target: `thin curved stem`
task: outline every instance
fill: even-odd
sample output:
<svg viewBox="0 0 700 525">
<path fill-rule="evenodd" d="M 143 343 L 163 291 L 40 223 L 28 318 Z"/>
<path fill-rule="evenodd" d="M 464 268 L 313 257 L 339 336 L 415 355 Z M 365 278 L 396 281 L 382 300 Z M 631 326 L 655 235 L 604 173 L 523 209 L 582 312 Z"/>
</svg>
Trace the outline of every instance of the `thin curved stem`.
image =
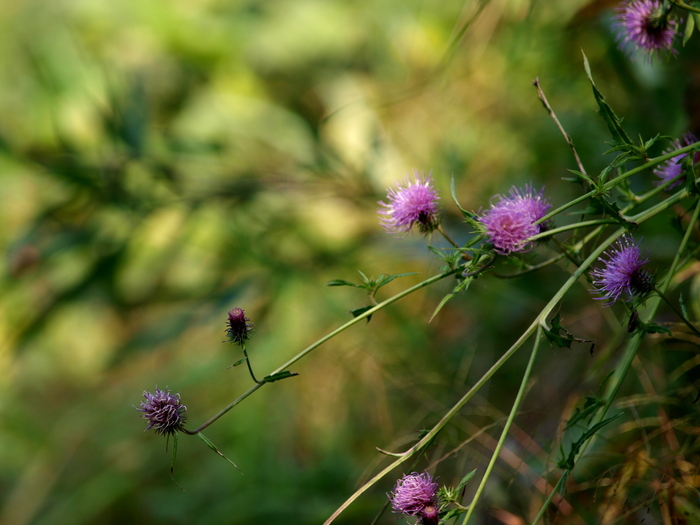
<svg viewBox="0 0 700 525">
<path fill-rule="evenodd" d="M 284 364 L 273 371 L 270 375 L 277 374 L 286 370 L 292 365 L 323 344 L 340 333 L 375 313 L 381 309 L 418 290 L 456 273 L 458 269 L 452 269 L 425 280 L 397 294 L 359 315 L 331 332 L 303 350 Z M 195 430 L 191 430 L 182 429 L 187 434 L 194 435 L 202 431 L 260 388 L 267 383 L 265 381 L 258 382 L 247 391 L 232 402 Z"/>
</svg>

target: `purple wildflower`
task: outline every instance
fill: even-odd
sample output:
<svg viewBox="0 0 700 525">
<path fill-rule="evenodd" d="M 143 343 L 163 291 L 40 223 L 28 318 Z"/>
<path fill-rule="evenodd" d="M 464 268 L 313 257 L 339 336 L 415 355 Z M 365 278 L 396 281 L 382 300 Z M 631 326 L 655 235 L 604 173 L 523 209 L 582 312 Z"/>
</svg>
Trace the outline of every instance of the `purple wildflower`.
<svg viewBox="0 0 700 525">
<path fill-rule="evenodd" d="M 431 173 L 426 177 L 414 170 L 414 181 L 408 177 L 404 186 L 400 185 L 393 189 L 389 190 L 387 197 L 388 203 L 378 201 L 381 207 L 379 212 L 381 224 L 388 233 L 408 233 L 416 223 L 421 233 L 429 233 L 436 229 L 439 223 L 438 212 L 438 204 L 439 198 L 437 190 L 433 187 Z"/>
<path fill-rule="evenodd" d="M 649 261 L 641 257 L 640 249 L 631 237 L 624 236 L 617 240 L 616 246 L 606 251 L 598 260 L 605 264 L 603 268 L 591 270 L 592 281 L 595 287 L 593 291 L 602 295 L 596 299 L 608 300 L 605 306 L 611 306 L 625 290 L 631 295 L 645 295 L 654 289 L 655 279 L 651 272 L 642 267 Z"/>
<path fill-rule="evenodd" d="M 420 516 L 425 519 L 424 522 L 437 523 L 437 502 L 436 495 L 438 488 L 438 483 L 435 482 L 427 471 L 421 474 L 414 472 L 408 475 L 404 475 L 397 483 L 392 493 L 388 494 L 390 500 L 393 508 L 393 512 L 405 514 L 411 516 Z"/>
<path fill-rule="evenodd" d="M 163 435 L 169 434 L 174 435 L 177 431 L 182 431 L 186 418 L 186 406 L 181 404 L 179 394 L 172 395 L 169 390 L 166 391 L 156 388 L 155 393 L 148 391 L 144 391 L 143 396 L 146 399 L 140 403 L 141 408 L 136 409 L 143 412 L 143 418 L 150 422 L 146 430 L 153 428 L 156 433 Z"/>
<path fill-rule="evenodd" d="M 500 196 L 500 201 L 483 214 L 480 220 L 486 229 L 486 233 L 496 252 L 504 255 L 529 249 L 529 238 L 545 230 L 547 226 L 543 223 L 533 224 L 545 216 L 551 205 L 544 197 L 543 189 L 536 193 L 530 184 L 522 192 L 513 186 L 509 196 Z"/>
<path fill-rule="evenodd" d="M 243 309 L 237 307 L 228 312 L 228 322 L 227 333 L 229 342 L 242 346 L 249 338 L 254 326 L 249 318 L 245 317 L 245 313 Z"/>
<path fill-rule="evenodd" d="M 624 2 L 617 7 L 617 13 L 613 26 L 616 33 L 615 37 L 618 43 L 619 48 L 633 58 L 640 53 L 647 56 L 650 61 L 655 55 L 670 53 L 675 55 L 677 52 L 673 46 L 678 24 L 676 20 L 670 17 L 668 11 L 664 9 L 661 0 L 634 0 L 630 2 Z"/>
<path fill-rule="evenodd" d="M 682 172 L 682 165 L 683 159 L 687 156 L 687 152 L 668 159 L 653 171 L 658 178 L 657 184 L 662 184 L 677 178 Z M 698 141 L 694 134 L 689 132 L 683 135 L 683 143 L 679 140 L 673 141 L 673 147 L 664 151 L 664 153 L 669 153 L 682 147 L 690 145 Z M 700 150 L 694 154 L 693 163 L 696 164 L 700 162 Z M 671 189 L 681 184 L 683 181 L 680 179 L 669 185 L 666 189 Z"/>
</svg>

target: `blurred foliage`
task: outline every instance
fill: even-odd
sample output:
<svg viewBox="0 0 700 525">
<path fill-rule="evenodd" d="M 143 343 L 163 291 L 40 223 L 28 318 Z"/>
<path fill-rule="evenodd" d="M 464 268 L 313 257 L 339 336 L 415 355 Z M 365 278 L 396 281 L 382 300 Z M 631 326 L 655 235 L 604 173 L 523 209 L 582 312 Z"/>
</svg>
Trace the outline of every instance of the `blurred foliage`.
<svg viewBox="0 0 700 525">
<path fill-rule="evenodd" d="M 585 50 L 598 84 L 633 136 L 674 135 L 700 128 L 698 38 L 692 39 L 676 61 L 659 64 L 630 63 L 615 47 L 610 30 L 610 2 L 585 0 L 555 3 L 532 0 L 429 2 L 388 0 L 164 1 L 24 0 L 0 5 L 0 276 L 0 522 L 7 525 L 320 523 L 386 460 L 374 449 L 401 450 L 442 415 L 509 345 L 566 275 L 558 270 L 514 280 L 481 279 L 427 323 L 449 282 L 424 290 L 337 337 L 293 367 L 300 375 L 263 388 L 210 428 L 206 435 L 244 471 L 242 476 L 194 438 L 181 437 L 174 476 L 184 493 L 168 477 L 170 454 L 134 411 L 143 390 L 166 386 L 181 394 L 194 428 L 251 386 L 244 368 L 226 368 L 242 356 L 223 343 L 227 309 L 240 305 L 257 326 L 248 351 L 261 376 L 350 318 L 348 311 L 365 305 L 362 291 L 322 286 L 331 279 L 355 279 L 358 268 L 368 275 L 437 272 L 438 265 L 419 236 L 393 239 L 379 228 L 375 206 L 390 185 L 414 168 L 432 172 L 445 206 L 445 226 L 462 242 L 469 233 L 448 195 L 453 174 L 462 207 L 477 211 L 514 184 L 546 184 L 556 205 L 579 190 L 560 180 L 575 166 L 569 150 L 538 100 L 531 82 L 536 76 L 592 174 L 606 165 L 607 134 L 582 67 L 580 48 Z M 688 497 L 674 480 L 697 487 L 697 366 L 688 360 L 696 345 L 657 340 L 639 359 L 636 374 L 644 392 L 620 401 L 629 410 L 599 458 L 589 460 L 570 502 L 590 524 L 606 511 L 621 523 L 637 523 L 633 508 L 645 510 L 646 484 L 675 504 Z M 562 323 L 576 335 L 599 341 L 592 357 L 586 345 L 554 350 L 539 364 L 535 383 L 484 507 L 482 523 L 502 523 L 494 508 L 526 519 L 543 499 L 539 475 L 554 470 L 556 447 L 548 448 L 577 403 L 596 391 L 621 342 L 608 339 L 614 329 L 583 286 L 562 304 Z M 436 469 L 442 483 L 451 483 L 487 461 L 527 357 L 519 354 L 440 437 L 425 466 L 468 441 Z M 351 506 L 337 523 L 369 523 L 381 508 L 394 481 L 388 479 Z M 659 262 L 672 256 L 681 235 L 660 221 L 643 232 Z M 697 309 L 698 269 L 687 268 L 679 279 L 688 303 Z M 386 297 L 423 278 L 411 275 L 388 284 L 378 295 Z M 395 523 L 398 517 L 385 513 L 380 523 Z"/>
</svg>

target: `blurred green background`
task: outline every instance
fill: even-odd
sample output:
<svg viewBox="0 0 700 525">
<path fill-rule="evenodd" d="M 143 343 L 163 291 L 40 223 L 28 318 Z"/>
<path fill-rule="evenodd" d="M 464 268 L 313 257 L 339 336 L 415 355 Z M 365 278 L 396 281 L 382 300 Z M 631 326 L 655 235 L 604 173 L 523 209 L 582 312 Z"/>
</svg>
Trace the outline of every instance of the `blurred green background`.
<svg viewBox="0 0 700 525">
<path fill-rule="evenodd" d="M 575 166 L 569 150 L 539 102 L 530 81 L 537 77 L 592 174 L 607 164 L 607 130 L 597 116 L 580 54 L 586 52 L 599 86 L 625 121 L 631 136 L 677 135 L 700 124 L 697 35 L 673 62 L 632 63 L 616 49 L 610 30 L 611 2 L 511 0 L 432 2 L 408 0 L 120 0 L 25 0 L 0 4 L 0 437 L 0 521 L 1 525 L 320 523 L 387 460 L 374 449 L 403 450 L 436 421 L 505 350 L 567 276 L 561 268 L 514 280 L 480 279 L 429 323 L 433 310 L 454 283 L 446 281 L 394 305 L 332 340 L 291 368 L 301 375 L 265 387 L 213 425 L 205 434 L 243 470 L 242 475 L 193 437 L 180 438 L 174 477 L 184 492 L 169 479 L 170 453 L 135 411 L 144 390 L 167 387 L 181 394 L 193 429 L 252 386 L 244 367 L 227 368 L 242 355 L 224 342 L 226 311 L 239 305 L 257 326 L 248 350 L 258 375 L 269 373 L 309 344 L 351 318 L 348 310 L 365 305 L 365 297 L 355 289 L 323 287 L 330 278 L 356 279 L 358 268 L 368 274 L 422 272 L 391 283 L 380 300 L 439 271 L 439 265 L 418 234 L 397 239 L 381 231 L 376 202 L 411 170 L 431 171 L 443 199 L 445 228 L 461 242 L 470 234 L 451 201 L 449 187 L 453 174 L 461 206 L 475 211 L 487 207 L 492 195 L 534 180 L 558 206 L 580 190 L 560 179 Z M 582 347 L 545 350 L 526 406 L 507 447 L 520 462 L 500 462 L 479 514 L 478 523 L 507 523 L 498 508 L 526 520 L 542 499 L 533 473 L 552 472 L 557 449 L 551 446 L 564 414 L 601 384 L 608 361 Z M 447 485 L 486 462 L 519 383 L 527 352 L 512 361 L 443 433 L 417 469 L 429 468 Z M 603 347 L 616 325 L 582 285 L 563 301 L 564 322 Z M 371 523 L 401 471 L 354 502 L 336 523 Z M 654 260 L 672 257 L 680 237 L 663 220 L 642 233 L 658 245 Z M 688 347 L 673 347 L 674 368 L 688 357 Z M 694 379 L 681 374 L 668 389 L 692 387 Z M 379 523 L 402 523 L 406 520 L 385 511 Z M 676 418 L 697 417 L 697 407 L 676 414 Z"/>
</svg>

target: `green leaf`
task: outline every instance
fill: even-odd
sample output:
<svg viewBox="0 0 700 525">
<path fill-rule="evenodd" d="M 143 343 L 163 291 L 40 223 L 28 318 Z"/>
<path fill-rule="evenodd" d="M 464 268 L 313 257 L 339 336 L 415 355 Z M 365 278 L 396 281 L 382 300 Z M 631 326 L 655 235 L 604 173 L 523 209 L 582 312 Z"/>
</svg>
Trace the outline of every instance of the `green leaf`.
<svg viewBox="0 0 700 525">
<path fill-rule="evenodd" d="M 398 278 L 415 275 L 419 275 L 419 272 L 408 272 L 406 273 L 396 274 L 392 275 L 384 274 L 380 275 L 375 285 L 375 291 L 389 283 L 394 280 Z"/>
<path fill-rule="evenodd" d="M 294 373 L 285 370 L 285 371 L 278 372 L 264 377 L 262 383 L 269 383 L 277 381 L 291 377 L 298 376 L 298 373 Z"/>
<path fill-rule="evenodd" d="M 692 35 L 695 28 L 695 16 L 688 16 L 687 21 L 685 27 L 682 43 L 684 47 Z"/>
<path fill-rule="evenodd" d="M 445 296 L 438 305 L 432 315 L 430 321 L 439 313 L 446 303 L 462 291 L 467 289 L 470 284 L 474 279 L 473 277 L 469 277 L 460 282 L 453 290 L 453 291 Z"/>
<path fill-rule="evenodd" d="M 233 367 L 239 366 L 239 365 L 243 363 L 248 359 L 245 357 L 243 357 L 231 365 Z"/>
<path fill-rule="evenodd" d="M 582 446 L 597 432 L 602 428 L 614 420 L 623 415 L 623 413 L 621 412 L 616 415 L 608 418 L 598 423 L 584 432 L 580 438 L 573 444 L 567 457 L 564 457 L 563 448 L 561 450 L 562 455 L 557 464 L 558 467 L 566 470 L 573 470 L 575 463 L 575 458 Z"/>
<path fill-rule="evenodd" d="M 631 140 L 621 125 L 622 119 L 619 118 L 607 102 L 602 94 L 597 88 L 592 77 L 589 63 L 585 54 L 582 52 L 583 56 L 585 72 L 591 84 L 596 101 L 598 105 L 598 111 L 605 121 L 611 133 L 614 143 L 621 144 L 633 145 Z"/>
<path fill-rule="evenodd" d="M 477 219 L 477 215 L 471 212 L 464 209 L 460 204 L 457 198 L 456 191 L 455 180 L 453 175 L 451 179 L 450 187 L 451 195 L 456 205 L 462 214 L 465 220 L 472 225 L 478 227 L 480 223 L 479 223 Z"/>
<path fill-rule="evenodd" d="M 373 306 L 375 305 L 368 305 L 370 306 L 366 306 L 351 310 L 350 312 L 353 317 L 357 317 L 363 314 L 367 311 L 375 307 Z M 369 322 L 372 316 L 371 315 L 367 317 L 367 322 Z"/>
<path fill-rule="evenodd" d="M 207 446 L 217 454 L 223 458 L 236 468 L 236 469 L 240 471 L 240 468 L 232 461 L 227 457 L 207 438 L 200 432 L 198 432 L 197 435 Z"/>
<path fill-rule="evenodd" d="M 571 348 L 571 344 L 574 342 L 585 343 L 592 343 L 590 349 L 592 355 L 595 344 L 595 341 L 591 339 L 585 339 L 576 337 L 561 325 L 560 320 L 560 313 L 557 313 L 551 321 L 552 330 L 550 330 L 543 326 L 543 328 L 545 335 L 550 342 L 555 344 L 560 348 Z"/>
<path fill-rule="evenodd" d="M 325 283 L 325 286 L 349 286 L 359 288 L 364 288 L 364 286 L 359 285 L 343 279 L 335 279 Z"/>
<path fill-rule="evenodd" d="M 460 492 L 466 485 L 474 476 L 476 473 L 477 469 L 474 469 L 463 477 L 455 488 L 455 492 Z"/>
</svg>

